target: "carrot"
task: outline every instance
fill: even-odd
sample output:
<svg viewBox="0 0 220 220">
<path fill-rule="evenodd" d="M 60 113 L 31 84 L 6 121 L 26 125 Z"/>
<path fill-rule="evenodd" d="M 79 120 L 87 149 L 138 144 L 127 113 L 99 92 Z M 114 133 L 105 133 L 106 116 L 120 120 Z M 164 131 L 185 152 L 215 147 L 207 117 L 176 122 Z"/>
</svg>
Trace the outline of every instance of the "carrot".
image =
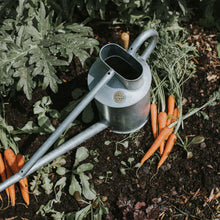
<svg viewBox="0 0 220 220">
<path fill-rule="evenodd" d="M 125 50 L 128 50 L 129 42 L 129 34 L 127 32 L 123 32 L 121 35 L 121 39 L 123 43 L 123 46 Z"/>
<path fill-rule="evenodd" d="M 151 122 L 152 130 L 154 138 L 158 137 L 157 136 L 157 105 L 154 103 L 152 103 L 150 107 L 151 113 Z"/>
<path fill-rule="evenodd" d="M 29 205 L 30 201 L 29 200 L 28 182 L 27 177 L 24 177 L 23 180 L 25 182 L 25 186 L 27 187 L 23 187 L 23 186 L 19 181 L 20 188 L 22 195 L 23 198 L 26 204 Z M 16 157 L 17 163 L 20 170 L 23 166 L 24 166 L 25 162 L 23 155 L 19 154 L 17 154 Z"/>
<path fill-rule="evenodd" d="M 158 122 L 159 134 L 163 128 L 166 127 L 167 119 L 167 113 L 165 112 L 160 112 L 158 115 Z"/>
<path fill-rule="evenodd" d="M 4 157 L 8 164 L 8 165 L 10 168 L 13 174 L 16 174 L 20 170 L 18 166 L 16 158 L 16 154 L 14 152 L 11 148 L 8 148 L 4 150 Z M 25 189 L 26 187 L 25 183 L 23 179 L 22 179 L 18 182 L 22 184 Z"/>
<path fill-rule="evenodd" d="M 176 134 L 172 133 L 169 137 L 165 147 L 165 149 L 161 158 L 158 164 L 157 169 L 159 169 L 163 163 L 164 163 L 171 151 L 174 145 L 177 138 Z"/>
<path fill-rule="evenodd" d="M 142 164 L 140 165 L 143 165 L 145 161 L 149 159 L 152 155 L 160 146 L 161 142 L 165 140 L 173 131 L 174 127 L 168 128 L 170 127 L 165 127 L 160 133 L 150 148 L 147 152 L 142 159 L 140 163 Z"/>
<path fill-rule="evenodd" d="M 8 187 L 9 191 L 9 194 L 11 201 L 12 206 L 15 206 L 15 199 L 16 201 L 15 192 L 15 186 L 14 184 Z M 13 175 L 7 162 L 5 158 L 4 159 L 4 163 L 6 171 L 7 178 L 9 178 Z"/>
<path fill-rule="evenodd" d="M 167 140 L 165 140 L 163 141 L 162 141 L 159 149 L 160 151 L 160 155 L 162 155 L 164 151 L 165 142 Z"/>
<path fill-rule="evenodd" d="M 158 115 L 158 124 L 159 134 L 163 128 L 166 127 L 167 119 L 167 113 L 165 112 L 160 112 Z M 160 146 L 160 154 L 162 155 L 164 148 L 164 143 L 165 145 L 164 141 L 163 141 Z"/>
<path fill-rule="evenodd" d="M 175 99 L 174 95 L 171 94 L 170 96 L 169 94 L 167 106 L 168 110 L 168 115 L 167 126 L 169 126 L 171 122 L 171 118 L 172 118 L 175 106 Z"/>
<path fill-rule="evenodd" d="M 179 117 L 179 109 L 177 108 L 174 109 L 173 118 L 171 119 L 171 123 L 172 123 L 178 119 Z"/>
<path fill-rule="evenodd" d="M 5 181 L 7 179 L 6 174 L 5 166 L 3 158 L 1 152 L 0 155 L 0 174 L 2 181 Z M 5 190 L 8 197 L 9 199 L 9 190 L 7 187 L 6 190 Z"/>
</svg>

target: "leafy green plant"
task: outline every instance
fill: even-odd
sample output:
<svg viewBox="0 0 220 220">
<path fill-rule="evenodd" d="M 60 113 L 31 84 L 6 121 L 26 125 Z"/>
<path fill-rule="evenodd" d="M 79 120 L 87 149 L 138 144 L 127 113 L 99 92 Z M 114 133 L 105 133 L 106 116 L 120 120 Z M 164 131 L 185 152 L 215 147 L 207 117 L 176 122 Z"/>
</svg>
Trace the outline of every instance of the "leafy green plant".
<svg viewBox="0 0 220 220">
<path fill-rule="evenodd" d="M 106 175 L 104 176 L 99 176 L 100 181 L 101 180 L 104 180 L 105 183 L 109 183 L 109 179 L 110 179 L 114 178 L 112 176 L 112 171 L 106 171 Z"/>
<path fill-rule="evenodd" d="M 93 169 L 93 164 L 89 163 L 86 163 L 79 165 L 79 163 L 86 159 L 89 155 L 89 151 L 84 147 L 77 148 L 75 160 L 72 171 L 67 169 L 64 167 L 59 167 L 56 172 L 60 175 L 64 175 L 69 172 L 71 172 L 72 173 L 71 182 L 69 186 L 69 194 L 73 196 L 76 191 L 83 194 L 83 195 L 86 199 L 91 200 L 95 198 L 96 196 L 96 194 L 94 190 L 90 185 L 88 179 L 89 181 L 89 178 L 84 172 L 88 171 L 92 169 Z M 80 184 L 78 181 L 76 177 L 77 175 L 80 179 Z"/>
<path fill-rule="evenodd" d="M 214 27 L 218 29 L 216 30 L 220 30 L 220 20 L 219 9 L 220 5 L 219 1 L 215 0 L 206 1 L 204 0 L 200 0 L 199 5 L 198 3 L 199 8 L 199 12 L 201 16 L 200 15 L 199 24 L 201 25 L 208 28 L 212 28 Z"/>
<path fill-rule="evenodd" d="M 32 98 L 33 89 L 40 86 L 45 90 L 48 86 L 53 92 L 57 92 L 57 84 L 62 83 L 56 74 L 56 66 L 68 65 L 72 60 L 73 56 L 77 56 L 83 65 L 86 60 L 97 46 L 98 42 L 92 38 L 93 34 L 91 28 L 78 24 L 64 25 L 62 22 L 57 24 L 53 15 L 53 11 L 48 10 L 42 1 L 19 0 L 19 4 L 16 9 L 14 17 L 3 20 L 0 30 L 0 69 L 1 73 L 0 78 L 0 94 L 5 96 L 9 93 L 14 90 L 18 91 L 23 90 L 28 100 Z M 88 48 L 91 52 L 87 52 Z"/>
<path fill-rule="evenodd" d="M 117 156 L 121 154 L 121 152 L 118 148 L 118 145 L 122 145 L 124 148 L 128 148 L 129 144 L 128 138 L 129 139 L 136 141 L 136 136 L 137 132 L 135 133 L 131 133 L 128 135 L 123 139 L 119 141 L 110 141 L 108 140 L 103 143 L 108 146 L 109 145 L 112 143 L 115 143 L 115 150 L 114 155 Z"/>
<path fill-rule="evenodd" d="M 100 220 L 98 219 L 103 219 L 104 216 L 109 212 L 107 207 L 104 205 L 105 197 L 96 196 L 98 197 L 92 201 L 85 201 L 85 200 L 81 198 L 80 194 L 76 193 L 75 196 L 76 200 L 80 203 L 82 203 L 87 206 L 85 206 L 85 207 L 76 212 L 71 212 L 65 215 L 66 219 L 66 220 L 70 220 L 74 219 L 81 220 L 85 219 L 86 217 L 90 215 L 90 218 Z"/>
<path fill-rule="evenodd" d="M 122 161 L 121 162 L 122 167 L 120 167 L 120 172 L 124 175 L 126 175 L 126 171 L 128 170 L 132 170 L 131 169 L 140 167 L 140 163 L 138 163 L 134 165 L 133 163 L 135 159 L 131 157 L 129 157 L 127 161 L 128 162 Z"/>
<path fill-rule="evenodd" d="M 182 140 L 180 136 L 178 136 L 180 141 L 182 142 L 180 143 L 176 143 L 180 146 L 183 147 L 187 154 L 187 159 L 189 159 L 193 157 L 193 155 L 192 150 L 191 152 L 189 148 L 193 145 L 202 144 L 200 143 L 204 142 L 205 138 L 202 136 L 198 136 L 194 137 L 189 143 L 189 140 L 187 136 L 185 137 L 185 141 Z"/>
<path fill-rule="evenodd" d="M 13 149 L 13 150 L 16 154 L 19 153 L 19 150 L 17 142 L 18 141 L 21 139 L 16 135 L 14 133 L 15 130 L 14 127 L 8 124 L 5 118 L 5 105 L 2 100 L 2 102 L 0 102 L 0 148 L 5 149 L 9 147 Z"/>
<path fill-rule="evenodd" d="M 72 212 L 67 214 L 67 219 L 84 219 L 87 215 L 91 214 L 91 218 L 97 219 L 101 219 L 103 215 L 108 213 L 108 209 L 104 206 L 102 199 L 95 191 L 92 184 L 89 181 L 89 177 L 84 173 L 94 168 L 93 164 L 89 163 L 81 163 L 86 159 L 87 159 L 89 155 L 89 151 L 84 147 L 81 147 L 77 149 L 75 159 L 72 170 L 69 170 L 64 167 L 61 166 L 57 168 L 56 172 L 60 175 L 64 175 L 67 173 L 71 172 L 71 182 L 69 186 L 69 194 L 75 197 L 75 198 L 78 202 L 86 204 L 86 206 L 78 211 L 76 212 Z M 78 180 L 79 178 L 80 182 Z"/>
<path fill-rule="evenodd" d="M 28 121 L 23 127 L 19 129 L 14 132 L 16 134 L 20 134 L 24 133 L 25 134 L 32 134 L 36 133 L 41 135 L 45 134 L 49 134 L 53 132 L 55 129 L 51 121 L 53 119 L 59 120 L 58 119 L 60 116 L 59 112 L 56 110 L 51 108 L 52 102 L 51 98 L 48 96 L 44 96 L 41 100 L 37 101 L 33 106 L 33 112 L 37 117 L 37 123 L 34 123 L 34 121 Z"/>
<path fill-rule="evenodd" d="M 50 4 L 58 14 L 59 15 L 64 19 L 67 19 L 72 20 L 72 16 L 75 10 L 77 9 L 81 11 L 85 11 L 88 13 L 89 17 L 95 18 L 97 15 L 97 13 L 98 11 L 101 18 L 102 19 L 104 19 L 106 11 L 106 6 L 109 1 L 109 0 L 65 0 L 59 0 L 55 1 L 49 1 L 48 4 Z"/>
<path fill-rule="evenodd" d="M 52 102 L 51 98 L 48 96 L 44 96 L 41 100 L 37 101 L 33 106 L 33 111 L 36 116 L 37 114 L 37 123 L 36 125 L 33 121 L 29 121 L 20 129 L 19 129 L 18 133 L 24 133 L 31 134 L 35 133 L 44 134 L 52 133 L 55 129 L 51 122 L 51 119 L 58 119 L 59 117 L 59 112 L 56 110 L 51 108 Z"/>
<path fill-rule="evenodd" d="M 54 185 L 49 176 L 53 170 L 54 169 L 58 169 L 65 164 L 66 164 L 65 155 L 63 155 L 57 158 L 47 165 L 37 170 L 37 175 L 35 175 L 34 174 L 33 179 L 30 183 L 30 189 L 34 195 L 40 195 L 41 193 L 40 189 L 43 189 L 46 194 L 49 194 L 53 192 Z"/>
<path fill-rule="evenodd" d="M 197 56 L 197 52 L 196 47 L 188 43 L 189 34 L 186 29 L 179 26 L 178 21 L 176 16 L 171 22 L 165 23 L 161 23 L 161 20 L 155 19 L 150 22 L 146 25 L 144 29 L 148 29 L 153 28 L 159 32 L 160 39 L 158 42 L 156 50 L 154 50 L 150 59 L 149 63 L 152 69 L 152 73 L 157 72 L 159 77 L 162 78 L 167 77 L 167 80 L 171 76 L 176 79 L 180 86 L 181 87 L 187 79 L 193 76 L 196 71 L 196 67 L 192 59 L 192 58 Z M 175 82 L 173 80 L 169 80 L 169 87 L 175 87 Z M 168 86 L 164 83 L 164 90 Z M 170 92 L 174 92 L 165 90 L 165 93 Z"/>
<path fill-rule="evenodd" d="M 48 1 L 47 4 L 51 6 L 57 14 L 57 15 L 63 19 L 72 21 L 74 12 L 78 9 L 86 17 L 87 15 L 86 22 L 94 18 L 103 20 L 105 22 L 122 23 L 127 25 L 137 25 L 142 27 L 150 20 L 155 16 L 165 21 L 169 20 L 174 16 L 179 16 L 181 20 L 183 17 L 187 18 L 191 15 L 192 11 L 187 1 L 183 0 L 168 1 L 158 0 L 155 1 L 149 0 L 150 1 L 142 0 L 129 1 L 127 0 L 76 0 L 59 0 L 55 1 Z M 110 8 L 112 10 L 107 10 Z"/>
<path fill-rule="evenodd" d="M 51 214 L 51 217 L 55 220 L 59 220 L 64 219 L 64 212 L 60 212 L 53 209 L 53 204 L 55 203 L 59 203 L 61 202 L 62 190 L 65 187 L 66 183 L 66 177 L 63 177 L 57 181 L 55 185 L 53 190 L 56 197 L 48 201 L 46 205 L 41 205 L 38 211 L 37 210 L 37 214 L 41 214 L 41 216 L 45 216 L 46 215 Z"/>
</svg>

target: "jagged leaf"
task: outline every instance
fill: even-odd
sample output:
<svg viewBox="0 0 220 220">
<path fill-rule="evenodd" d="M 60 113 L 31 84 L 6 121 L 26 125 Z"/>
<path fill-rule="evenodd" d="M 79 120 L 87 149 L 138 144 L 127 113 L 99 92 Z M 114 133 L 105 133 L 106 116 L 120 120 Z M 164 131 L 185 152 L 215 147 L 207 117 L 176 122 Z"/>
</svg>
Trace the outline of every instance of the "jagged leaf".
<svg viewBox="0 0 220 220">
<path fill-rule="evenodd" d="M 43 173 L 42 176 L 42 183 L 41 187 L 44 189 L 46 194 L 48 195 L 53 192 L 53 183 L 49 178 L 47 173 Z"/>
<path fill-rule="evenodd" d="M 14 77 L 19 78 L 19 80 L 17 84 L 17 89 L 18 91 L 22 89 L 23 89 L 24 92 L 26 96 L 30 101 L 32 97 L 32 92 L 35 86 L 35 85 L 30 73 L 29 73 L 27 68 L 25 67 L 20 67 L 22 68 L 18 68 L 18 70 L 14 73 Z M 17 65 L 19 66 L 18 62 Z"/>
</svg>

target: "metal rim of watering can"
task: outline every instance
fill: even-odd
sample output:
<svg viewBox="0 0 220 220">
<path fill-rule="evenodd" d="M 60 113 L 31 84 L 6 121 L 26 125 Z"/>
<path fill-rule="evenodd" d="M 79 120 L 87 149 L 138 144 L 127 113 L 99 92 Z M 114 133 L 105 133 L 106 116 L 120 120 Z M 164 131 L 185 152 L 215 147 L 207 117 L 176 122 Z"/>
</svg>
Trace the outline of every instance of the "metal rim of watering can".
<svg viewBox="0 0 220 220">
<path fill-rule="evenodd" d="M 152 38 L 152 39 L 149 45 L 144 51 L 140 57 L 144 59 L 145 60 L 149 57 L 155 47 L 157 43 L 158 37 L 159 36 L 157 31 L 153 29 L 148 29 L 150 30 L 145 31 L 138 36 L 134 41 L 130 47 L 129 46 L 128 53 L 129 53 L 135 57 L 138 50 L 141 46 L 147 39 Z"/>
</svg>

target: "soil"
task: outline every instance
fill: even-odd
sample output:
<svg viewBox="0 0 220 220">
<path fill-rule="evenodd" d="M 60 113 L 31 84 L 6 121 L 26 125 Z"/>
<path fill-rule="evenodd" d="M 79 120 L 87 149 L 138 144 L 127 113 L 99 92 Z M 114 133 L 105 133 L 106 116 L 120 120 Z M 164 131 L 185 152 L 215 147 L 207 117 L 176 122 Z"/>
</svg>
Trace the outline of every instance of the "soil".
<svg viewBox="0 0 220 220">
<path fill-rule="evenodd" d="M 187 159 L 186 151 L 181 147 L 176 145 L 167 161 L 156 174 L 156 168 L 159 154 L 155 154 L 139 171 L 137 177 L 135 168 L 128 169 L 124 175 L 119 171 L 122 166 L 121 161 L 127 162 L 129 157 L 134 159 L 133 165 L 140 161 L 144 153 L 153 142 L 151 127 L 149 122 L 141 129 L 132 135 L 116 134 L 106 130 L 88 140 L 81 145 L 90 150 L 96 150 L 98 154 L 98 162 L 94 162 L 92 156 L 87 160 L 95 165 L 89 174 L 90 181 L 94 183 L 96 192 L 105 198 L 104 204 L 108 207 L 110 212 L 105 219 L 219 219 L 220 205 L 219 196 L 220 184 L 219 161 L 219 150 L 220 142 L 219 138 L 220 118 L 219 104 L 217 106 L 205 108 L 204 112 L 209 116 L 209 120 L 194 115 L 184 122 L 184 128 L 179 132 L 182 138 L 187 136 L 190 140 L 194 137 L 200 135 L 206 139 L 203 143 L 191 146 L 189 150 L 193 153 L 192 159 Z M 183 108 L 185 111 L 194 104 L 200 106 L 205 103 L 213 92 L 219 87 L 220 65 L 220 60 L 217 54 L 217 38 L 216 31 L 205 30 L 190 24 L 189 29 L 191 36 L 189 41 L 197 47 L 199 56 L 194 59 L 197 69 L 196 75 L 185 84 L 184 93 L 184 104 Z M 72 100 L 71 91 L 75 88 L 87 88 L 86 80 L 89 68 L 97 57 L 96 54 L 84 70 L 76 58 L 65 73 L 60 71 L 59 75 L 63 82 L 59 87 L 59 91 L 56 95 L 47 90 L 35 89 L 32 100 L 28 101 L 22 93 L 11 99 L 6 107 L 6 117 L 9 124 L 15 127 L 22 127 L 28 120 L 36 120 L 32 110 L 33 104 L 43 96 L 50 95 L 52 99 L 54 108 L 60 111 Z M 16 206 L 3 208 L 0 211 L 0 219 L 52 219 L 48 217 L 43 217 L 36 214 L 40 206 L 54 197 L 53 193 L 49 195 L 42 193 L 38 196 L 30 195 L 30 204 L 27 208 L 23 202 L 18 186 L 16 184 Z M 124 28 L 120 26 L 113 26 L 103 25 L 94 27 L 94 33 L 102 46 L 110 42 L 119 43 L 119 37 Z M 49 135 L 22 135 L 18 145 L 22 154 L 31 155 L 42 145 Z M 55 205 L 56 210 L 67 213 L 78 210 L 80 205 L 68 192 L 68 183 L 61 198 L 61 203 Z M 79 123 L 68 132 L 68 137 L 71 137 L 88 127 L 90 124 Z M 72 167 L 76 150 L 66 153 L 67 169 Z M 118 143 L 118 149 L 122 152 L 119 156 L 115 156 L 116 142 L 125 139 L 129 142 L 128 148 Z M 60 176 L 52 172 L 51 178 L 55 183 Z M 109 177 L 106 181 L 100 180 L 99 176 L 105 176 L 110 173 Z M 35 174 L 28 176 L 30 182 Z M 54 125 L 58 126 L 60 122 L 54 121 Z M 105 145 L 105 141 L 110 141 L 109 146 Z M 97 115 L 91 124 L 98 120 Z M 5 202 L 6 196 L 2 195 Z M 94 111 L 98 114 L 94 106 Z"/>
</svg>

